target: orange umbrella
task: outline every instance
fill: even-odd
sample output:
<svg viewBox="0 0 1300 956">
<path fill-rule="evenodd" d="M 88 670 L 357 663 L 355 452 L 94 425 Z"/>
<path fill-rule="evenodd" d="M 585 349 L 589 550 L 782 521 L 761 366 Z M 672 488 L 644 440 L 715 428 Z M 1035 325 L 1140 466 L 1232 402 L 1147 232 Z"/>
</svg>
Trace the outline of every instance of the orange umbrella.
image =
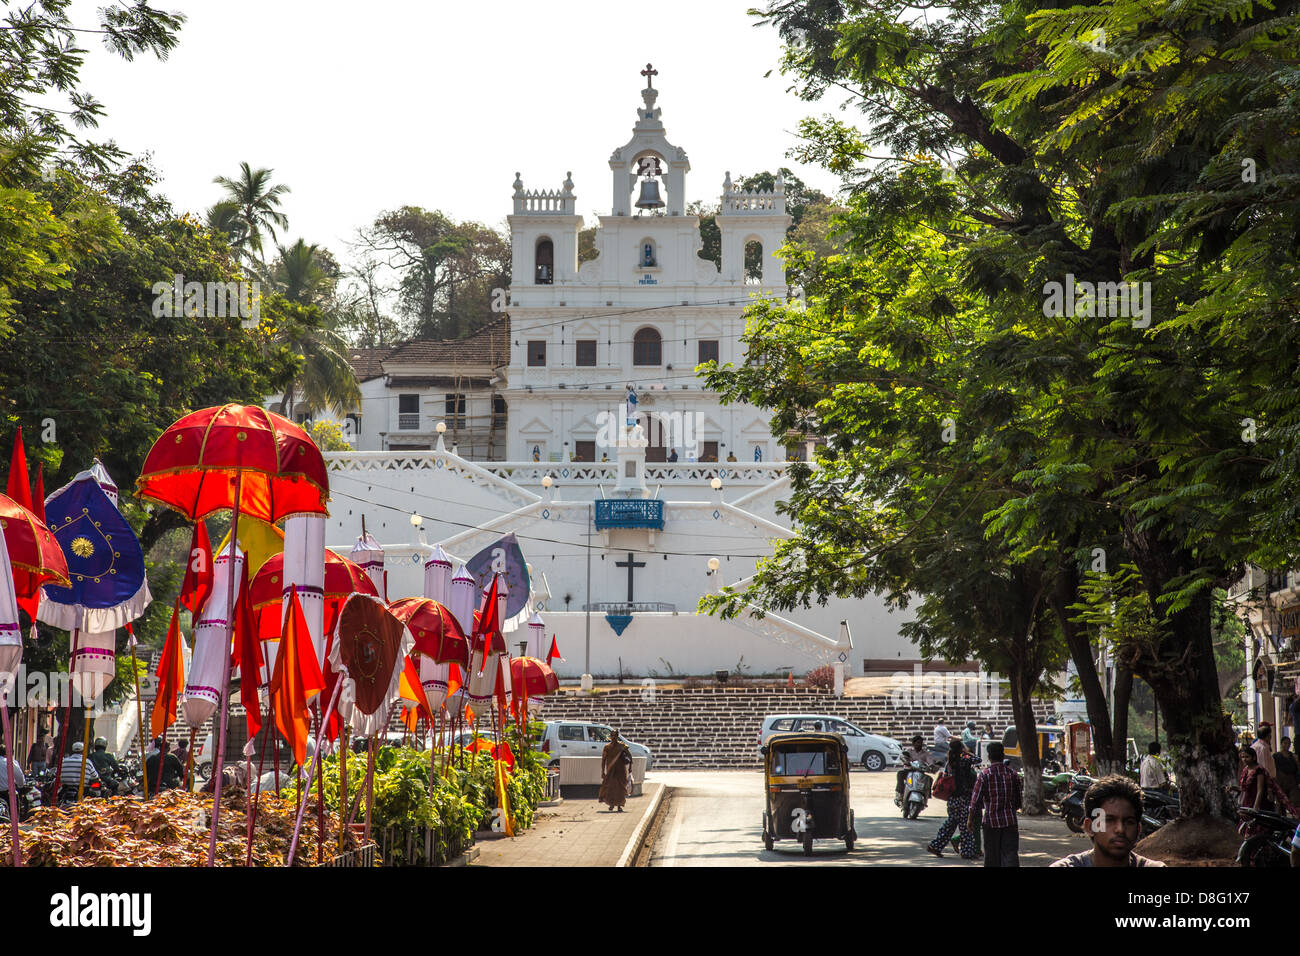
<svg viewBox="0 0 1300 956">
<path fill-rule="evenodd" d="M 6 495 L 0 493 L 0 527 L 4 532 L 4 540 L 14 572 L 16 596 L 20 602 L 35 595 L 41 586 L 48 583 L 71 588 L 66 558 L 52 532 L 35 514 Z"/>
<path fill-rule="evenodd" d="M 455 663 L 462 666 L 469 666 L 469 643 L 461 628 L 449 609 L 440 603 L 428 598 L 410 597 L 391 602 L 389 608 L 394 615 L 405 623 L 414 637 L 416 649 L 423 655 L 438 663 Z"/>
<path fill-rule="evenodd" d="M 525 696 L 532 697 L 539 697 L 558 690 L 558 680 L 552 668 L 542 661 L 529 657 L 517 657 L 510 660 L 511 681 L 512 687 Z"/>
<path fill-rule="evenodd" d="M 184 417 L 165 430 L 150 449 L 136 485 L 138 495 L 173 508 L 194 521 L 237 506 L 240 513 L 273 523 L 296 514 L 327 514 L 328 475 L 319 449 L 304 430 L 287 419 L 259 407 L 232 404 L 200 410 Z"/>
<path fill-rule="evenodd" d="M 281 627 L 284 573 L 284 553 L 269 557 L 254 578 L 251 585 L 251 599 L 260 640 L 269 641 L 279 640 Z M 369 575 L 354 562 L 327 549 L 325 553 L 325 634 L 332 635 L 337 621 L 338 613 L 344 601 L 354 592 L 378 597 L 378 593 Z"/>
</svg>

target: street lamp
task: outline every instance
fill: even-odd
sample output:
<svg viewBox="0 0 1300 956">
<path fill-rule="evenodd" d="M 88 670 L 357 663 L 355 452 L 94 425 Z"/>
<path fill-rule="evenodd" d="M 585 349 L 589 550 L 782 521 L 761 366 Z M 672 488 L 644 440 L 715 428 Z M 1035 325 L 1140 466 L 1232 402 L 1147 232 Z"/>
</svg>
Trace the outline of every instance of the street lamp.
<svg viewBox="0 0 1300 956">
<path fill-rule="evenodd" d="M 436 430 L 439 435 L 441 435 L 445 433 L 447 427 L 445 421 L 439 421 L 436 426 Z"/>
<path fill-rule="evenodd" d="M 708 573 L 709 575 L 713 575 L 719 570 L 720 564 L 720 560 L 716 557 L 712 557 L 707 561 Z"/>
<path fill-rule="evenodd" d="M 422 516 L 417 513 L 413 513 L 410 517 L 410 522 L 413 527 L 417 529 L 421 527 L 423 520 Z"/>
<path fill-rule="evenodd" d="M 720 478 L 715 477 L 710 481 L 710 486 L 712 490 L 717 491 L 721 490 L 722 486 L 722 482 Z"/>
<path fill-rule="evenodd" d="M 548 474 L 542 478 L 541 483 L 544 489 L 548 489 L 548 490 L 552 487 L 554 482 L 552 477 Z"/>
</svg>

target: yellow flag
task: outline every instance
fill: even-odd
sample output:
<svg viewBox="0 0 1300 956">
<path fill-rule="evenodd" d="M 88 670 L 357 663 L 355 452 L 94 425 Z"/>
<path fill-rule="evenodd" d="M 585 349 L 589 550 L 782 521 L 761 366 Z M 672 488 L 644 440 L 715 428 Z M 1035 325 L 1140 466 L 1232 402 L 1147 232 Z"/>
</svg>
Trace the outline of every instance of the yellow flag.
<svg viewBox="0 0 1300 956">
<path fill-rule="evenodd" d="M 251 580 L 264 563 L 272 556 L 284 551 L 284 533 L 274 525 L 246 515 L 241 515 L 239 523 L 239 548 L 245 552 L 247 566 Z M 230 536 L 228 531 L 216 554 L 224 554 L 229 545 Z"/>
</svg>

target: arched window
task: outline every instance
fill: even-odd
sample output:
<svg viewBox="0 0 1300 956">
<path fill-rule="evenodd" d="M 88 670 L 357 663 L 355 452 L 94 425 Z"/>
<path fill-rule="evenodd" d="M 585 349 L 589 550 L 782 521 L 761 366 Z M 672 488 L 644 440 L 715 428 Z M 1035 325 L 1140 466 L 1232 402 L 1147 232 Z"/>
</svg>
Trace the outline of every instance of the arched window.
<svg viewBox="0 0 1300 956">
<path fill-rule="evenodd" d="M 639 268 L 653 268 L 657 266 L 656 246 L 653 240 L 646 238 L 640 243 Z"/>
<path fill-rule="evenodd" d="M 554 272 L 554 253 L 552 240 L 544 237 L 537 241 L 535 249 L 535 284 L 552 284 Z"/>
<path fill-rule="evenodd" d="M 762 243 L 758 240 L 752 238 L 746 241 L 744 251 L 744 271 L 746 283 L 755 284 L 762 282 L 763 268 L 763 250 Z"/>
<path fill-rule="evenodd" d="M 662 364 L 662 340 L 658 331 L 652 328 L 643 328 L 635 333 L 633 362 L 634 366 L 658 366 Z"/>
</svg>

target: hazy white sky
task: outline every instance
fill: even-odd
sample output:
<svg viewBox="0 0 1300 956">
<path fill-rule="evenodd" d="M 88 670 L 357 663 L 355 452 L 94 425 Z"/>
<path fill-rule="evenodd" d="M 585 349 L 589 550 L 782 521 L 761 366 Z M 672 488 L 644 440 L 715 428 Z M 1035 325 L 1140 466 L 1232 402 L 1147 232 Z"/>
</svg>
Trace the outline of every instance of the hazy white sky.
<svg viewBox="0 0 1300 956">
<path fill-rule="evenodd" d="M 235 176 L 240 160 L 275 169 L 274 179 L 292 187 L 283 207 L 290 220 L 288 237 L 323 243 L 345 258 L 344 242 L 383 210 L 411 203 L 497 226 L 510 211 L 513 175 L 521 170 L 526 188 L 555 189 L 572 169 L 580 214 L 609 212 L 608 155 L 630 137 L 644 81 L 638 72 L 651 60 L 668 138 L 688 152 L 693 167 L 686 184 L 689 198 L 716 201 L 726 170 L 736 176 L 787 164 L 813 185 L 831 192 L 835 177 L 786 160 L 798 120 L 835 104 L 806 104 L 785 91 L 788 81 L 776 72 L 780 45 L 774 28 L 756 27 L 745 11 L 755 0 L 658 0 L 650 5 L 591 0 L 453 2 L 296 0 L 204 0 L 167 4 L 187 14 L 179 46 L 164 63 L 147 56 L 128 64 L 93 43 L 83 73 L 84 85 L 107 109 L 98 135 L 136 153 L 151 152 L 165 191 L 179 210 L 203 211 L 220 196 L 214 175 Z M 93 4 L 81 3 L 78 25 L 91 23 Z"/>
</svg>

